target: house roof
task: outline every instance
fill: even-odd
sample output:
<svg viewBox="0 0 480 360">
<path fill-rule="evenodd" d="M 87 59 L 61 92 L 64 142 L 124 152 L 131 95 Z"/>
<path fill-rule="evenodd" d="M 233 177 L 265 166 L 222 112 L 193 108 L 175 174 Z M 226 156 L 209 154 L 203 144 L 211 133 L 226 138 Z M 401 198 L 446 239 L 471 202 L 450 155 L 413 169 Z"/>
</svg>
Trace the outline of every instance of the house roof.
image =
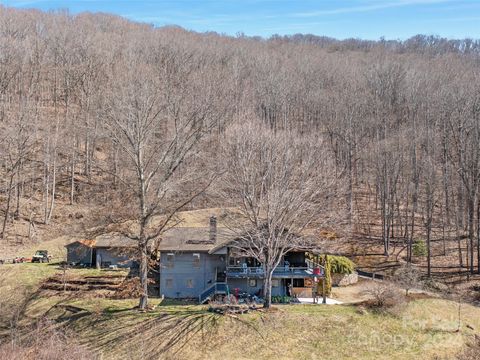
<svg viewBox="0 0 480 360">
<path fill-rule="evenodd" d="M 210 241 L 210 232 L 209 227 L 177 227 L 168 230 L 158 237 L 159 243 L 158 249 L 161 251 L 208 251 L 220 243 L 226 242 L 225 231 L 217 230 L 217 241 Z M 95 239 L 91 239 L 78 240 L 67 245 L 68 247 L 78 243 L 91 248 L 132 248 L 138 246 L 138 242 L 118 233 L 108 233 L 97 236 Z M 154 241 L 151 245 L 154 246 Z"/>
<path fill-rule="evenodd" d="M 172 228 L 164 232 L 159 238 L 160 241 L 158 249 L 161 251 L 209 251 L 221 243 L 224 243 L 228 237 L 228 234 L 226 230 L 217 228 L 216 241 L 210 241 L 210 231 L 209 227 L 175 227 L 177 228 Z"/>
<path fill-rule="evenodd" d="M 298 244 L 294 244 L 291 250 L 300 251 L 304 251 L 319 252 L 319 246 L 317 238 L 312 236 L 302 236 L 302 242 Z M 224 247 L 228 246 L 240 239 L 234 235 L 233 236 L 225 237 L 224 236 L 223 241 L 218 241 L 210 250 L 209 248 L 209 253 L 213 253 L 218 251 Z M 237 243 L 238 246 L 241 243 Z"/>
<path fill-rule="evenodd" d="M 230 231 L 224 228 L 217 228 L 217 233 L 215 242 L 210 240 L 210 227 L 176 227 L 168 230 L 158 237 L 159 243 L 158 250 L 163 251 L 181 252 L 184 251 L 193 251 L 214 253 L 226 246 L 230 245 L 236 236 Z M 78 240 L 65 246 L 67 247 L 79 243 L 90 248 L 134 248 L 138 246 L 138 242 L 118 233 L 109 233 L 100 235 L 93 239 Z M 312 237 L 310 239 L 295 249 L 298 250 L 311 251 L 317 249 L 318 244 Z M 155 246 L 152 242 L 151 246 Z"/>
</svg>

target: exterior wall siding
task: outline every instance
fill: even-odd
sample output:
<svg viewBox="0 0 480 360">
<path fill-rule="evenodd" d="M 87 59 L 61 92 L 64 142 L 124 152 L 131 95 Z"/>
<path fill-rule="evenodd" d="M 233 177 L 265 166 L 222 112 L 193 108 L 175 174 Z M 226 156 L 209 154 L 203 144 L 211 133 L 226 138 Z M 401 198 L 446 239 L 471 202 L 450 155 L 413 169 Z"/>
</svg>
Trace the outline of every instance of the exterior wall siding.
<svg viewBox="0 0 480 360">
<path fill-rule="evenodd" d="M 101 256 L 102 265 L 105 263 L 109 263 L 112 265 L 116 265 L 119 267 L 126 268 L 135 267 L 135 263 L 132 259 L 132 257 L 127 254 L 123 251 L 119 251 L 118 249 L 98 248 L 96 249 L 97 256 Z M 97 259 L 93 259 L 94 265 Z"/>
<path fill-rule="evenodd" d="M 79 243 L 73 243 L 67 247 L 67 263 L 73 263 L 80 264 L 91 265 L 92 261 L 92 248 Z"/>
<path fill-rule="evenodd" d="M 231 278 L 227 280 L 227 281 L 231 294 L 235 294 L 237 288 L 240 293 L 245 292 L 251 295 L 260 294 L 262 297 L 263 283 L 263 279 L 257 279 L 255 288 L 250 285 L 249 279 L 245 278 Z M 272 287 L 272 295 L 275 296 L 282 295 L 286 295 L 285 287 L 283 279 L 279 279 L 279 287 Z"/>
<path fill-rule="evenodd" d="M 197 298 L 204 290 L 215 282 L 217 269 L 222 272 L 225 268 L 225 255 L 211 255 L 205 252 L 190 252 L 176 253 L 162 252 L 160 258 L 160 295 L 169 298 Z M 198 267 L 194 267 L 194 254 L 200 254 L 200 261 Z M 173 254 L 173 267 L 170 267 L 167 259 L 168 254 Z"/>
<path fill-rule="evenodd" d="M 164 251 L 160 255 L 159 295 L 168 298 L 197 298 L 207 288 L 215 283 L 218 272 L 222 272 L 226 270 L 227 263 L 225 254 L 210 254 L 206 252 L 196 252 L 192 251 L 184 252 L 172 252 Z M 250 283 L 248 278 L 239 278 L 227 277 L 227 282 L 231 294 L 246 292 L 252 295 L 257 294 L 262 294 L 263 286 L 263 280 L 261 277 L 257 278 L 255 286 Z M 277 277 L 273 279 L 278 282 L 278 286 L 272 287 L 272 296 L 282 296 L 287 295 L 287 291 L 285 283 L 285 279 Z M 291 253 L 288 259 L 291 263 L 303 265 L 305 258 L 303 253 Z M 194 267 L 194 254 L 199 254 L 200 258 L 198 266 Z M 173 254 L 173 262 L 168 262 L 169 254 Z"/>
</svg>

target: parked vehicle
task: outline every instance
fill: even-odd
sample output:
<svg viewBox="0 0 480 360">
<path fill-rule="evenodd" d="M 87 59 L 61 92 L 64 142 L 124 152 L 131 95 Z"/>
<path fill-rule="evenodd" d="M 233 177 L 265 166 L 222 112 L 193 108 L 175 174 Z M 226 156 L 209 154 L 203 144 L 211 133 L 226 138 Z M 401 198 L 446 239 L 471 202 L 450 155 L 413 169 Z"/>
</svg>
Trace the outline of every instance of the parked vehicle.
<svg viewBox="0 0 480 360">
<path fill-rule="evenodd" d="M 50 257 L 47 250 L 37 250 L 35 254 L 32 258 L 32 263 L 43 263 L 48 262 L 50 261 Z"/>
</svg>

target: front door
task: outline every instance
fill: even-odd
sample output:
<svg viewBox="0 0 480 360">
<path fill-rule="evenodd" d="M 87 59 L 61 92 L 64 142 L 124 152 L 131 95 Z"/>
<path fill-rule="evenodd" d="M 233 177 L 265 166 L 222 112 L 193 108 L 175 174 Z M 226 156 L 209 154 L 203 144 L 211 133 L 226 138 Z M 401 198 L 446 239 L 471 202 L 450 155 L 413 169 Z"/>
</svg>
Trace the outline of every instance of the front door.
<svg viewBox="0 0 480 360">
<path fill-rule="evenodd" d="M 292 296 L 291 291 L 292 293 L 292 279 L 284 279 L 284 288 L 285 286 L 284 293 L 288 296 Z"/>
</svg>

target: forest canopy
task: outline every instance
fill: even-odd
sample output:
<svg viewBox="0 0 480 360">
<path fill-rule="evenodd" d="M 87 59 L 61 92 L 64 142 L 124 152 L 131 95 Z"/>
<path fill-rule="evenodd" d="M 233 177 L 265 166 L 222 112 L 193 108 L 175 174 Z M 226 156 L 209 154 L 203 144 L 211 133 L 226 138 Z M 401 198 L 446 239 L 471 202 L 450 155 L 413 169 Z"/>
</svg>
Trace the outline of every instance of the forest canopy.
<svg viewBox="0 0 480 360">
<path fill-rule="evenodd" d="M 178 27 L 156 27 L 105 14 L 48 12 L 0 7 L 0 112 L 1 238 L 14 235 L 13 223 L 22 219 L 47 224 L 55 217 L 57 199 L 90 205 L 104 222 L 139 216 L 132 209 L 139 206 L 139 188 L 132 180 L 154 172 L 146 189 L 168 201 L 168 206 L 147 200 L 144 215 L 170 212 L 189 202 L 193 206 L 231 206 L 215 196 L 215 189 L 222 188 L 221 151 L 225 133 L 231 126 L 256 121 L 273 132 L 284 131 L 321 138 L 331 160 L 330 170 L 342 184 L 338 208 L 347 211 L 339 226 L 346 234 L 380 239 L 385 255 L 393 253 L 392 243 L 407 248 L 407 261 L 412 261 L 412 246 L 416 238 L 425 239 L 429 266 L 431 241 L 443 242 L 443 253 L 447 254 L 447 240 L 456 245 L 450 254 L 454 265 L 480 271 L 480 44 L 478 40 L 453 40 L 421 35 L 402 41 L 339 40 L 311 35 L 273 36 L 269 39 L 190 32 Z M 198 182 L 208 193 L 196 194 Z M 147 140 L 147 155 L 141 150 Z"/>
</svg>

